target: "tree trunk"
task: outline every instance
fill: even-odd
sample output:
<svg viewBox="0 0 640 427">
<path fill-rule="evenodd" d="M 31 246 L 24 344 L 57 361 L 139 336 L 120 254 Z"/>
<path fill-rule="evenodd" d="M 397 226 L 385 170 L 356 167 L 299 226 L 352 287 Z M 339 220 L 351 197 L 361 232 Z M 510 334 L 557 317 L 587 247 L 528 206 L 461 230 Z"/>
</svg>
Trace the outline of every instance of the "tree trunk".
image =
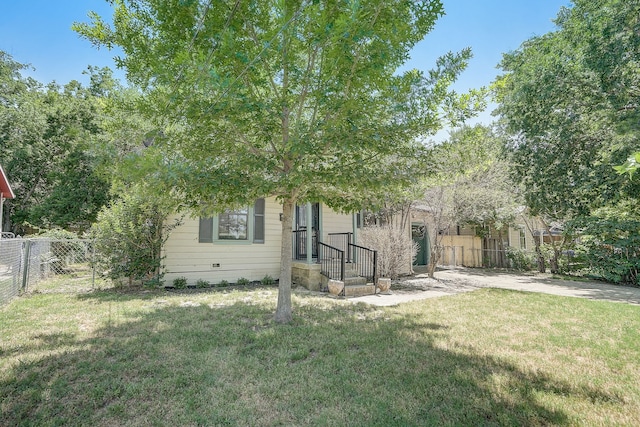
<svg viewBox="0 0 640 427">
<path fill-rule="evenodd" d="M 560 253 L 561 251 L 556 249 L 554 245 L 553 252 L 553 257 L 550 261 L 550 267 L 551 273 L 555 274 L 559 274 L 560 272 L 559 261 Z"/>
<path fill-rule="evenodd" d="M 545 273 L 546 269 L 545 260 L 544 256 L 541 250 L 540 244 L 538 240 L 534 238 L 535 246 L 535 250 L 537 257 L 537 262 L 538 272 L 543 273 Z M 539 237 L 542 238 L 542 236 Z"/>
<path fill-rule="evenodd" d="M 291 288 L 292 266 L 292 228 L 294 201 L 290 198 L 286 198 L 283 203 L 282 237 L 281 240 L 281 262 L 277 306 L 274 319 L 277 323 L 289 323 L 292 319 Z"/>
<path fill-rule="evenodd" d="M 436 267 L 441 255 L 441 249 L 440 245 L 436 244 L 431 247 L 431 254 L 428 266 L 428 277 L 430 278 L 434 278 L 434 274 L 436 269 Z"/>
</svg>

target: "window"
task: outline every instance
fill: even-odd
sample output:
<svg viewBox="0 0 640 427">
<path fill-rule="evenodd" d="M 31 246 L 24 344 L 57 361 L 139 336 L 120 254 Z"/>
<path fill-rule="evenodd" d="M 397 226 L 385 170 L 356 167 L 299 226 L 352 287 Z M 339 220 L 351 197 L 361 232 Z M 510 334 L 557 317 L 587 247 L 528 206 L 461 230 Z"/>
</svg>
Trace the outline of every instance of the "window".
<svg viewBox="0 0 640 427">
<path fill-rule="evenodd" d="M 265 235 L 265 199 L 257 199 L 253 207 L 246 207 L 234 210 L 227 210 L 214 217 L 206 218 L 200 218 L 199 223 L 199 243 L 228 242 L 243 242 L 264 243 Z"/>
<path fill-rule="evenodd" d="M 218 215 L 218 240 L 248 240 L 248 227 L 249 209 L 247 208 L 236 210 L 228 210 Z"/>
<path fill-rule="evenodd" d="M 519 234 L 520 248 L 522 249 L 526 249 L 526 235 L 524 229 L 519 229 Z"/>
</svg>

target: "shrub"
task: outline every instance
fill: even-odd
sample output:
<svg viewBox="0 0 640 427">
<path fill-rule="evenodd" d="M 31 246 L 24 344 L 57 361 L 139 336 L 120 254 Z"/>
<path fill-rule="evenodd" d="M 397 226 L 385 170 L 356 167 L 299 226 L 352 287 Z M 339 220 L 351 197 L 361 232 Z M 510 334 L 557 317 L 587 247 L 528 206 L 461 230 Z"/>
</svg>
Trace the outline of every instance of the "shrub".
<svg viewBox="0 0 640 427">
<path fill-rule="evenodd" d="M 229 282 L 228 281 L 223 279 L 223 280 L 220 281 L 217 285 L 217 287 L 225 287 L 229 286 Z"/>
<path fill-rule="evenodd" d="M 418 252 L 418 244 L 414 242 L 407 231 L 391 226 L 373 226 L 363 228 L 360 233 L 359 238 L 359 244 L 363 246 L 377 251 L 378 269 L 378 276 L 396 279 L 399 275 L 409 273 L 412 264 Z"/>
<path fill-rule="evenodd" d="M 159 282 L 161 278 L 161 248 L 166 241 L 171 230 L 180 224 L 179 219 L 170 224 L 166 223 L 167 216 L 173 211 L 169 203 L 163 203 L 155 197 L 136 187 L 132 189 L 121 193 L 119 198 L 99 213 L 97 221 L 90 230 L 91 237 L 95 239 L 96 259 L 96 267 L 105 272 L 106 276 L 115 281 L 128 281 L 129 285 L 135 282 L 144 283 L 153 279 Z"/>
<path fill-rule="evenodd" d="M 175 289 L 182 289 L 186 288 L 187 284 L 187 279 L 184 277 L 178 277 L 173 280 L 173 285 Z"/>
<path fill-rule="evenodd" d="M 632 218 L 619 218 L 605 212 L 602 217 L 592 217 L 579 219 L 571 223 L 570 227 L 579 231 L 581 245 L 578 251 L 580 255 L 578 259 L 588 265 L 592 273 L 610 282 L 640 285 L 640 220 Z"/>
<path fill-rule="evenodd" d="M 210 283 L 207 281 L 202 279 L 198 279 L 196 283 L 196 288 L 206 288 L 210 287 Z"/>
<path fill-rule="evenodd" d="M 269 275 L 265 275 L 261 280 L 261 284 L 264 286 L 270 286 L 275 284 L 275 280 Z"/>
<path fill-rule="evenodd" d="M 250 284 L 250 281 L 247 279 L 243 277 L 242 277 L 238 279 L 237 278 L 236 285 L 245 286 Z"/>
<path fill-rule="evenodd" d="M 529 271 L 536 267 L 536 263 L 535 254 L 530 252 L 526 250 L 510 247 L 508 247 L 506 253 L 507 258 L 511 261 L 511 267 L 517 270 L 522 271 Z"/>
</svg>

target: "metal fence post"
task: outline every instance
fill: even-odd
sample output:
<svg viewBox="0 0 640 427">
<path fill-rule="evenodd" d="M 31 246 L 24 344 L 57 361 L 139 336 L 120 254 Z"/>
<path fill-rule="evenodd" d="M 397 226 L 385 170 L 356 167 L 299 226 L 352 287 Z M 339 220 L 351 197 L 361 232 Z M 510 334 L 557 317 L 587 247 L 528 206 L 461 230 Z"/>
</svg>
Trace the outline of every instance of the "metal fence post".
<svg viewBox="0 0 640 427">
<path fill-rule="evenodd" d="M 23 277 L 22 290 L 25 291 L 27 290 L 28 282 L 29 267 L 29 263 L 31 244 L 31 240 L 26 239 L 24 242 L 25 247 L 24 248 L 24 254 L 22 262 L 23 268 Z"/>
<path fill-rule="evenodd" d="M 92 270 L 92 289 L 94 289 L 95 285 L 96 264 L 95 255 L 95 247 L 96 241 L 95 238 L 92 242 L 91 262 Z"/>
</svg>

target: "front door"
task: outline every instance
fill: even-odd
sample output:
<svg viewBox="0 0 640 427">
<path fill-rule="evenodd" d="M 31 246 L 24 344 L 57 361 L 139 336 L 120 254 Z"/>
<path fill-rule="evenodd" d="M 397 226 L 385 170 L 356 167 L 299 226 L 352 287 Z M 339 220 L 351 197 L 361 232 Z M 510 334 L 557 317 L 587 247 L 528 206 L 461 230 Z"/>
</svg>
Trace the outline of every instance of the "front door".
<svg viewBox="0 0 640 427">
<path fill-rule="evenodd" d="M 313 203 L 311 206 L 311 216 L 312 222 L 309 228 L 307 222 L 307 204 L 300 205 L 296 205 L 295 216 L 295 226 L 294 235 L 296 235 L 295 244 L 297 248 L 296 259 L 302 259 L 306 258 L 306 241 L 310 228 L 312 243 L 312 256 L 317 257 L 318 244 L 317 246 L 320 224 L 320 207 L 319 203 Z"/>
<path fill-rule="evenodd" d="M 428 233 L 424 224 L 412 224 L 412 238 L 414 242 L 418 243 L 418 252 L 415 260 L 413 265 L 427 265 L 429 261 L 429 242 Z"/>
</svg>

